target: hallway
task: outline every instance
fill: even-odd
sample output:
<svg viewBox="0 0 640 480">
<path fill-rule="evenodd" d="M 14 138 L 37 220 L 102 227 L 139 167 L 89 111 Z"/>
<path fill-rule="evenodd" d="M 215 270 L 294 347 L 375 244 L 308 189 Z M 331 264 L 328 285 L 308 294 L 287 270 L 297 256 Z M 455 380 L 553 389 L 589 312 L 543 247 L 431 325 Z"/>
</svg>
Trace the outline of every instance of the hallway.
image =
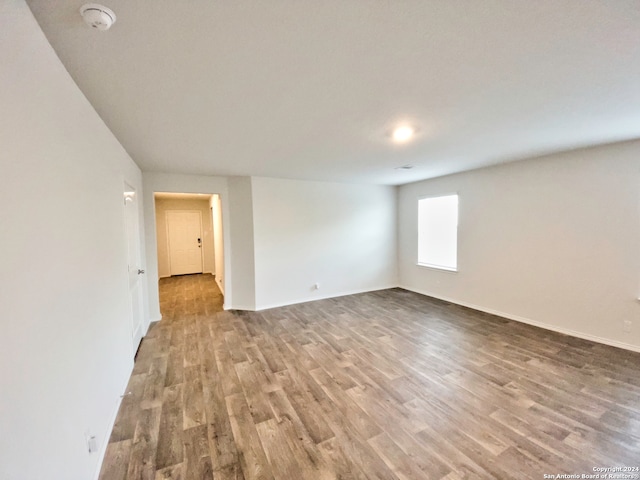
<svg viewBox="0 0 640 480">
<path fill-rule="evenodd" d="M 257 312 L 226 312 L 221 310 L 222 298 L 211 275 L 191 275 L 160 280 L 163 320 L 153 325 L 143 342 L 111 437 L 100 480 L 149 479 L 159 480 L 258 479 L 298 480 L 337 479 L 541 478 L 544 473 L 590 473 L 593 467 L 615 465 L 635 467 L 640 456 L 640 355 L 566 336 L 484 314 L 399 289 L 384 290 Z"/>
<path fill-rule="evenodd" d="M 199 274 L 165 278 L 160 280 L 160 301 L 163 320 L 152 325 L 141 345 L 127 390 L 130 394 L 123 399 L 110 440 L 110 444 L 100 476 L 101 480 L 129 479 L 182 478 L 204 479 L 212 478 L 212 466 L 208 448 L 207 420 L 215 427 L 221 454 L 216 460 L 222 460 L 229 474 L 222 478 L 242 478 L 241 474 L 234 471 L 237 465 L 237 454 L 230 431 L 224 436 L 222 428 L 229 426 L 228 422 L 217 422 L 214 409 L 224 403 L 222 392 L 211 382 L 203 382 L 202 378 L 214 380 L 215 360 L 212 353 L 213 336 L 222 337 L 222 322 L 213 321 L 229 315 L 222 311 L 223 298 L 212 276 Z M 183 462 L 189 461 L 189 471 L 183 471 Z"/>
</svg>

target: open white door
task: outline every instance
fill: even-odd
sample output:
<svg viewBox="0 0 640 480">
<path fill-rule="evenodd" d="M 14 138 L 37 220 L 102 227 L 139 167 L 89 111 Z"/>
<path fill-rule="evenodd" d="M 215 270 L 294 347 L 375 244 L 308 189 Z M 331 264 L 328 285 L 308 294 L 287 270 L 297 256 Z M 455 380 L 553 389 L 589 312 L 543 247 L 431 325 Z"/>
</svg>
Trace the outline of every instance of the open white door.
<svg viewBox="0 0 640 480">
<path fill-rule="evenodd" d="M 139 224 L 138 207 L 138 199 L 134 188 L 125 183 L 124 190 L 124 208 L 128 253 L 128 268 L 129 288 L 131 312 L 131 320 L 133 344 L 133 355 L 137 350 L 142 338 L 143 318 L 143 311 L 142 290 L 140 277 L 144 272 L 141 267 Z"/>
<path fill-rule="evenodd" d="M 166 211 L 166 218 L 170 271 L 171 275 L 180 275 L 198 273 L 203 273 L 202 244 L 202 225 L 201 212 L 197 211 Z"/>
</svg>

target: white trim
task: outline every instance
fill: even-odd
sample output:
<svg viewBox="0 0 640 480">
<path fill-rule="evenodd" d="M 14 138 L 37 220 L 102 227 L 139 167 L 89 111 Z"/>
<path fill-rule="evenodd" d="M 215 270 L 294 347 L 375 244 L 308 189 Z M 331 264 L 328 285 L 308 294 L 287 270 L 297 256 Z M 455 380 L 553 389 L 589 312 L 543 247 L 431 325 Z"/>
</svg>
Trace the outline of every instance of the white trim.
<svg viewBox="0 0 640 480">
<path fill-rule="evenodd" d="M 237 305 L 229 306 L 225 304 L 223 307 L 224 310 L 236 310 L 249 311 L 253 311 L 251 312 L 257 311 L 254 306 L 250 306 L 252 307 L 241 305 Z"/>
<path fill-rule="evenodd" d="M 559 333 L 594 342 L 636 352 L 640 352 L 640 346 L 626 343 L 593 335 L 580 332 L 560 327 L 546 323 L 484 307 L 456 300 L 417 289 L 411 288 L 403 285 L 399 285 L 400 288 L 451 303 L 512 320 Z"/>
<path fill-rule="evenodd" d="M 416 266 L 433 269 L 435 270 L 448 272 L 451 273 L 457 273 L 458 271 L 457 267 L 455 268 L 451 267 L 434 265 L 434 264 L 421 263 L 417 262 Z"/>
<path fill-rule="evenodd" d="M 322 300 L 357 294 L 372 292 L 389 289 L 398 287 L 396 285 L 392 285 L 388 286 L 385 286 L 366 289 L 359 289 L 342 292 L 338 292 L 312 298 L 308 298 L 300 299 L 283 303 L 278 303 L 262 305 L 256 307 L 255 311 L 260 311 L 275 308 L 316 301 L 318 300 Z"/>
<path fill-rule="evenodd" d="M 139 338 L 138 343 L 133 345 L 134 355 L 134 359 L 136 354 L 142 341 L 144 336 L 143 332 L 143 328 L 142 321 L 135 330 L 133 336 L 133 340 L 137 339 L 139 334 Z"/>
<path fill-rule="evenodd" d="M 420 195 L 417 196 L 417 200 L 445 197 L 450 196 L 458 196 L 459 198 L 459 191 L 455 190 L 457 191 L 451 191 L 447 193 L 436 193 L 432 194 Z"/>
<path fill-rule="evenodd" d="M 143 332 L 143 336 L 141 341 L 144 340 L 144 336 L 145 338 L 147 334 L 152 323 L 158 322 L 158 321 L 162 320 L 162 315 L 161 315 L 154 320 L 150 319 L 149 320 L 144 331 Z"/>
<path fill-rule="evenodd" d="M 127 296 L 130 312 L 132 359 L 134 359 L 141 341 L 144 334 L 146 319 L 145 304 L 149 301 L 144 286 L 144 279 L 140 277 L 140 272 L 143 267 L 143 237 L 141 233 L 141 226 L 144 220 L 141 210 L 141 200 L 138 194 L 139 188 L 134 187 L 127 177 L 123 175 L 124 193 L 123 212 L 125 239 L 127 254 Z M 139 323 L 135 326 L 136 316 L 134 309 L 134 299 L 136 295 L 139 303 L 138 310 Z M 131 257 L 130 244 L 135 245 L 135 264 L 131 264 Z M 132 268 L 135 273 L 135 287 L 132 291 Z M 136 208 L 127 207 L 129 199 Z M 130 226 L 130 220 L 134 220 L 135 224 Z"/>
<path fill-rule="evenodd" d="M 108 445 L 109 439 L 114 428 L 118 412 L 122 402 L 123 396 L 126 392 L 127 386 L 135 365 L 132 361 L 130 370 L 126 375 L 124 386 L 119 390 L 124 393 L 118 397 L 116 403 L 114 411 L 113 411 L 100 445 L 96 470 L 93 476 L 93 480 L 99 480 L 101 470 Z"/>
</svg>

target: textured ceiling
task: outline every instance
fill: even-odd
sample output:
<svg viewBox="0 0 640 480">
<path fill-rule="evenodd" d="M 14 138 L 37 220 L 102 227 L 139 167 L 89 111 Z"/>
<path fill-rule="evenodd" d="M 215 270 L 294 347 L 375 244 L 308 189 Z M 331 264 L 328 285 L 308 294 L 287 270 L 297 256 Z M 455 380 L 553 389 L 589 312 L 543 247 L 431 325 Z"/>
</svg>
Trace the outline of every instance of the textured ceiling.
<svg viewBox="0 0 640 480">
<path fill-rule="evenodd" d="M 68 0 L 31 0 L 27 2 L 66 68 L 111 130 L 143 170 L 196 174 L 249 175 L 365 183 L 399 184 L 549 152 L 640 137 L 640 2 L 633 0 L 480 0 L 250 0 L 108 0 L 105 4 L 117 13 L 117 22 L 109 32 L 96 32 L 83 23 L 77 11 L 83 2 Z M 401 146 L 391 144 L 388 131 L 399 121 L 411 121 L 420 131 L 414 142 Z M 404 164 L 416 165 L 412 170 L 394 170 Z"/>
</svg>

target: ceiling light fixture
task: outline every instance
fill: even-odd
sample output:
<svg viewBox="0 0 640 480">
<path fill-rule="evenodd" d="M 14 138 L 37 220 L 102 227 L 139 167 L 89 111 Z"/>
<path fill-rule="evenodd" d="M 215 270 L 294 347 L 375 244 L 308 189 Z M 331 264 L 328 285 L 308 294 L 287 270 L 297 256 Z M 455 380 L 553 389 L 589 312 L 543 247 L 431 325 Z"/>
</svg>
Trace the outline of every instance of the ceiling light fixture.
<svg viewBox="0 0 640 480">
<path fill-rule="evenodd" d="M 398 143 L 402 143 L 406 142 L 412 138 L 415 134 L 415 130 L 413 127 L 406 125 L 400 126 L 394 129 L 392 135 L 393 140 Z"/>
<path fill-rule="evenodd" d="M 108 30 L 116 21 L 116 15 L 112 10 L 104 6 L 97 4 L 85 4 L 80 9 L 80 13 L 86 23 L 92 27 L 99 30 L 104 31 Z"/>
</svg>

